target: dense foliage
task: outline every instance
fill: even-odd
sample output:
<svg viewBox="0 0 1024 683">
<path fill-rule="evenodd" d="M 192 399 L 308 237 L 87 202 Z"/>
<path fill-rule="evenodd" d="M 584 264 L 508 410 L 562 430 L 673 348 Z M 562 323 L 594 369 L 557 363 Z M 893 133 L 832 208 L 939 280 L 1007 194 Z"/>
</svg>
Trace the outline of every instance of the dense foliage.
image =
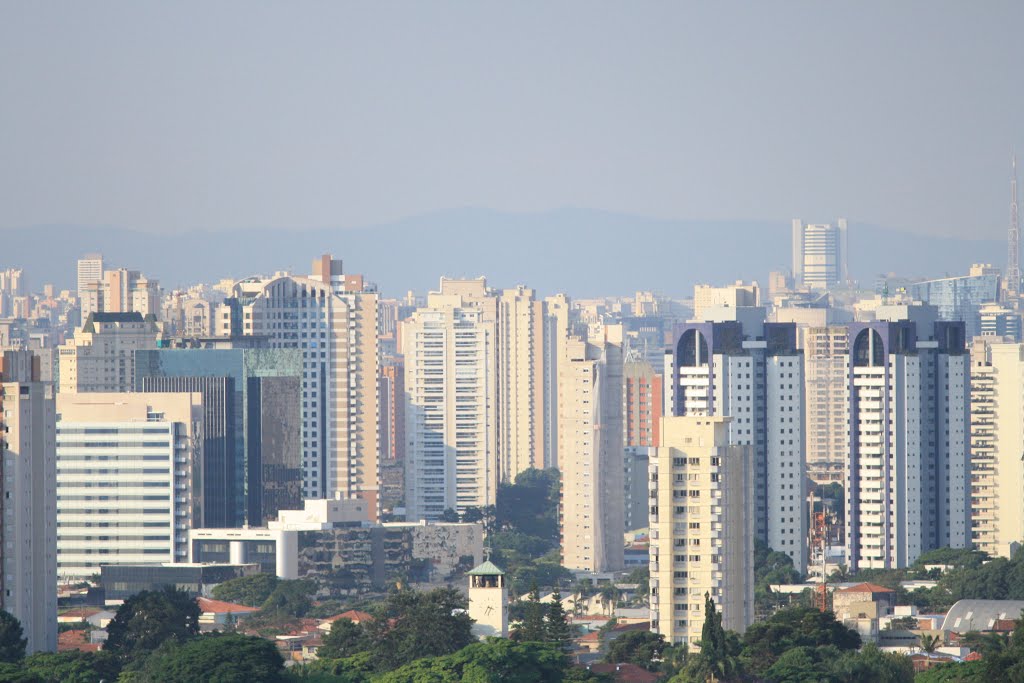
<svg viewBox="0 0 1024 683">
<path fill-rule="evenodd" d="M 214 587 L 212 593 L 212 597 L 218 600 L 254 607 L 263 605 L 278 586 L 279 580 L 277 576 L 272 574 L 261 573 L 255 575 L 236 578 L 224 582 Z"/>
<path fill-rule="evenodd" d="M 800 648 L 832 648 L 837 651 L 857 650 L 861 645 L 860 636 L 836 620 L 833 613 L 805 607 L 794 607 L 780 610 L 766 620 L 751 625 L 744 634 L 742 658 L 747 671 L 755 675 L 762 675 L 779 659 L 788 652 Z"/>
<path fill-rule="evenodd" d="M 22 664 L 23 670 L 44 683 L 95 683 L 100 680 L 111 681 L 117 680 L 121 665 L 115 656 L 108 652 L 89 652 L 70 651 L 54 653 L 36 653 L 26 658 Z"/>
<path fill-rule="evenodd" d="M 20 661 L 25 655 L 27 640 L 24 636 L 22 626 L 16 617 L 4 610 L 0 610 L 0 662 L 6 662 L 11 663 Z"/>
<path fill-rule="evenodd" d="M 660 664 L 668 646 L 662 635 L 646 631 L 629 631 L 610 641 L 603 661 L 611 663 L 630 663 L 652 671 L 660 670 Z"/>
<path fill-rule="evenodd" d="M 791 557 L 783 552 L 775 551 L 759 539 L 755 539 L 754 567 L 755 591 L 755 604 L 759 613 L 768 614 L 786 602 L 784 598 L 771 590 L 771 584 L 790 584 L 799 582 L 802 578 L 795 568 Z"/>
<path fill-rule="evenodd" d="M 913 680 L 913 664 L 907 657 L 882 652 L 872 644 L 858 650 L 860 639 L 857 634 L 836 621 L 833 614 L 801 607 L 782 609 L 767 620 L 752 625 L 742 637 L 722 628 L 721 617 L 712 601 L 706 598 L 705 617 L 700 653 L 688 653 L 669 646 L 663 650 L 661 669 L 676 673 L 669 683 L 703 683 L 712 678 L 720 682 L 763 681 L 767 683 L 909 683 Z M 673 669 L 666 669 L 665 663 L 674 658 L 680 659 Z"/>
<path fill-rule="evenodd" d="M 191 683 L 195 681 L 205 681 L 209 683 L 252 683 L 256 681 L 268 683 L 277 683 L 284 680 L 282 657 L 273 643 L 262 638 L 233 634 L 212 634 L 198 637 L 184 643 L 170 641 L 147 658 L 145 662 L 132 679 L 134 683 Z"/>
<path fill-rule="evenodd" d="M 115 616 L 107 626 L 108 638 L 104 648 L 124 659 L 135 658 L 154 650 L 169 640 L 183 641 L 198 634 L 199 609 L 195 601 L 187 592 L 168 587 L 158 591 L 143 591 L 127 599 L 119 608 Z"/>
</svg>

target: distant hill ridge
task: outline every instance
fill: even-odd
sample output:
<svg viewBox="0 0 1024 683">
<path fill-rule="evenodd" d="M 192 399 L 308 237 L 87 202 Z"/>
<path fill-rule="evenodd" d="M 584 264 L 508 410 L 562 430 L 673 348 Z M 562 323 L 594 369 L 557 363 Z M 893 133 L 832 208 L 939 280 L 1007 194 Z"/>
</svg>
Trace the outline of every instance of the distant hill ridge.
<svg viewBox="0 0 1024 683">
<path fill-rule="evenodd" d="M 505 287 L 523 283 L 545 294 L 564 291 L 575 297 L 629 294 L 638 290 L 652 290 L 674 297 L 691 297 L 694 283 L 724 284 L 739 279 L 756 279 L 765 285 L 768 271 L 790 267 L 790 222 L 665 220 L 585 209 L 562 209 L 532 213 L 513 213 L 482 209 L 454 209 L 420 215 L 372 227 L 336 229 L 194 231 L 176 235 L 154 235 L 116 227 L 44 226 L 0 231 L 0 268 L 23 267 L 34 290 L 49 281 L 64 289 L 74 286 L 76 261 L 84 252 L 101 251 L 109 264 L 138 269 L 159 280 L 165 288 L 287 269 L 305 275 L 314 256 L 327 251 L 344 260 L 346 271 L 364 274 L 389 297 L 436 288 L 440 276 L 487 276 L 490 284 Z M 909 276 L 939 277 L 966 273 L 972 262 L 990 262 L 1002 267 L 1006 255 L 1003 241 L 936 238 L 865 224 L 849 224 L 850 274 L 869 287 L 877 274 L 892 271 Z"/>
</svg>

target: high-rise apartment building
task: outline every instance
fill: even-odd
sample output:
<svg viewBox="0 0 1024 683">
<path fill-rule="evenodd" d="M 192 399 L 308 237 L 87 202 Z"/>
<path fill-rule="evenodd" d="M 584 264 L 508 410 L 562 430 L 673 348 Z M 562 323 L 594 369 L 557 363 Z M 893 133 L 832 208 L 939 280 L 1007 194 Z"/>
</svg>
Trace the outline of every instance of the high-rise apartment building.
<svg viewBox="0 0 1024 683">
<path fill-rule="evenodd" d="M 140 313 L 91 313 L 81 328 L 75 331 L 74 336 L 58 349 L 60 392 L 128 392 L 134 388 L 134 354 L 135 350 L 156 349 L 159 332 L 154 322 L 145 320 Z"/>
<path fill-rule="evenodd" d="M 1021 457 L 1024 447 L 1024 425 L 1021 417 L 1024 413 L 1024 345 L 1017 343 L 1002 343 L 982 344 L 976 340 L 971 349 L 971 508 L 972 540 L 975 547 L 994 556 L 1012 557 L 1024 542 L 1024 462 Z"/>
<path fill-rule="evenodd" d="M 158 315 L 160 311 L 160 292 L 158 282 L 148 278 L 138 271 L 121 268 L 102 272 L 100 277 L 93 279 L 97 264 L 102 270 L 102 258 L 98 259 L 84 259 L 79 261 L 79 297 L 82 319 L 95 312 L 110 313 L 120 313 L 137 312 L 144 316 Z"/>
<path fill-rule="evenodd" d="M 624 363 L 623 372 L 624 393 L 623 400 L 624 432 L 624 446 L 658 446 L 660 420 L 662 416 L 662 405 L 663 395 L 662 378 L 646 360 L 629 360 Z"/>
<path fill-rule="evenodd" d="M 842 483 L 848 454 L 847 395 L 847 357 L 849 348 L 848 327 L 841 325 L 808 327 L 802 331 L 805 366 L 806 419 L 806 460 L 808 477 L 817 484 Z"/>
<path fill-rule="evenodd" d="M 497 296 L 497 335 L 498 447 L 502 480 L 513 481 L 520 472 L 532 468 L 542 469 L 545 465 L 544 416 L 545 406 L 544 383 L 544 303 L 536 298 L 534 290 L 520 286 L 503 290 Z"/>
<path fill-rule="evenodd" d="M 544 405 L 543 411 L 544 421 L 543 435 L 545 459 L 544 468 L 557 468 L 558 442 L 558 372 L 560 359 L 565 356 L 566 348 L 574 321 L 571 301 L 564 293 L 544 298 L 545 316 L 543 350 L 543 383 Z"/>
<path fill-rule="evenodd" d="M 104 269 L 102 255 L 97 253 L 94 253 L 85 255 L 77 261 L 77 291 L 80 301 L 84 296 L 88 285 L 92 283 L 98 283 L 102 281 Z M 83 313 L 83 318 L 88 314 Z"/>
<path fill-rule="evenodd" d="M 369 502 L 374 521 L 379 513 L 378 343 L 377 330 L 378 293 L 361 275 L 344 275 L 341 261 L 326 255 L 315 260 L 309 278 L 282 274 L 269 279 L 255 278 L 239 282 L 217 314 L 217 329 L 219 336 L 262 336 L 268 338 L 271 348 L 292 348 L 302 350 L 302 444 L 303 494 L 305 498 L 358 497 Z"/>
<path fill-rule="evenodd" d="M 998 529 L 1002 526 L 997 516 L 998 463 L 996 459 L 997 451 L 995 444 L 996 416 L 996 377 L 991 358 L 991 347 L 993 340 L 982 336 L 974 339 L 969 346 L 970 374 L 970 497 L 971 544 L 973 548 L 982 550 L 994 556 L 999 554 Z M 1011 406 L 1015 403 L 1013 397 L 1009 397 Z"/>
<path fill-rule="evenodd" d="M 559 364 L 558 401 L 559 442 L 558 461 L 561 473 L 561 564 L 573 570 L 593 572 L 615 571 L 623 568 L 624 485 L 622 409 L 623 393 L 623 331 L 621 325 L 606 325 L 601 337 L 571 338 L 566 343 L 566 355 Z"/>
<path fill-rule="evenodd" d="M 834 226 L 830 224 L 805 224 L 799 219 L 792 220 L 792 244 L 793 276 L 796 284 L 816 289 L 827 289 L 839 285 L 845 285 L 848 280 L 847 251 L 847 221 L 840 218 Z"/>
<path fill-rule="evenodd" d="M 57 520 L 57 572 L 62 580 L 79 581 L 99 572 L 100 565 L 175 562 L 188 561 L 188 531 L 201 516 L 202 498 L 197 480 L 202 469 L 202 442 L 199 431 L 204 417 L 201 393 L 62 393 L 57 396 L 58 421 L 56 454 Z"/>
<path fill-rule="evenodd" d="M 447 508 L 462 513 L 469 507 L 482 507 L 495 504 L 498 476 L 496 414 L 497 398 L 496 375 L 496 324 L 483 308 L 465 300 L 460 293 L 430 293 L 426 307 L 419 309 L 401 324 L 404 361 L 405 406 L 405 490 L 406 518 L 410 520 L 437 520 Z"/>
<path fill-rule="evenodd" d="M 729 416 L 728 429 L 731 444 L 752 446 L 755 478 L 753 491 L 757 535 L 773 549 L 790 555 L 798 571 L 804 572 L 807 559 L 807 529 L 804 511 L 806 496 L 804 448 L 804 355 L 797 347 L 796 326 L 790 323 L 764 323 L 764 309 L 743 307 L 727 311 L 734 319 L 680 324 L 676 327 L 675 341 L 667 355 L 669 389 L 665 414 L 677 416 Z"/>
<path fill-rule="evenodd" d="M 29 653 L 56 650 L 57 582 L 57 512 L 55 454 L 55 408 L 52 387 L 38 381 L 38 363 L 29 351 L 6 351 L 0 359 L 0 468 L 0 514 L 2 518 L 3 542 L 0 553 L 0 607 L 20 620 Z"/>
<path fill-rule="evenodd" d="M 919 555 L 937 547 L 966 547 L 969 537 L 968 467 L 970 448 L 968 429 L 970 378 L 963 323 L 936 321 L 935 308 L 918 305 L 879 306 L 876 322 L 849 325 L 850 352 L 847 357 L 849 380 L 849 456 L 845 489 L 848 501 L 846 515 L 847 561 L 851 569 L 904 567 L 914 562 Z"/>
<path fill-rule="evenodd" d="M 650 464 L 650 588 L 651 630 L 664 636 L 669 643 L 699 645 L 704 621 L 705 595 L 709 595 L 722 615 L 722 627 L 742 633 L 754 620 L 754 498 L 750 494 L 755 484 L 752 446 L 732 444 L 727 417 L 685 416 L 662 418 L 661 446 L 653 451 Z"/>
<path fill-rule="evenodd" d="M 536 298 L 534 290 L 522 286 L 501 290 L 488 289 L 484 277 L 466 280 L 441 278 L 439 296 L 459 296 L 463 305 L 479 307 L 483 313 L 483 320 L 494 324 L 496 331 L 494 350 L 496 363 L 495 388 L 497 395 L 494 428 L 496 432 L 499 475 L 503 481 L 513 481 L 516 475 L 529 468 L 543 468 L 550 455 L 545 453 L 545 413 L 550 409 L 553 395 L 545 395 L 544 369 L 545 303 Z"/>
<path fill-rule="evenodd" d="M 381 491 L 382 506 L 386 509 L 391 509 L 404 501 L 405 431 L 405 392 L 404 359 L 392 356 L 386 357 L 380 368 L 380 375 L 378 381 L 380 413 L 379 424 L 380 431 Z"/>
</svg>

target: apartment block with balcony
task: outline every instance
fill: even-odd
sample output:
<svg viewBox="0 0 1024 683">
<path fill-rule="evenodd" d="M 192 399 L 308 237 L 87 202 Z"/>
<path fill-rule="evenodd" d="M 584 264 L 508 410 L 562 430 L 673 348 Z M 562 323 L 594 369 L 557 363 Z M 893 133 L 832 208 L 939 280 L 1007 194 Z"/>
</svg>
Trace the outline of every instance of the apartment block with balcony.
<svg viewBox="0 0 1024 683">
<path fill-rule="evenodd" d="M 754 498 L 749 494 L 754 485 L 753 448 L 749 445 L 731 445 L 728 417 L 706 416 L 681 416 L 662 419 L 661 446 L 653 451 L 650 463 L 650 592 L 651 630 L 675 644 L 699 645 L 705 617 L 704 610 L 705 595 L 709 595 L 722 615 L 722 626 L 742 633 L 754 620 L 753 567 L 755 528 Z"/>
</svg>

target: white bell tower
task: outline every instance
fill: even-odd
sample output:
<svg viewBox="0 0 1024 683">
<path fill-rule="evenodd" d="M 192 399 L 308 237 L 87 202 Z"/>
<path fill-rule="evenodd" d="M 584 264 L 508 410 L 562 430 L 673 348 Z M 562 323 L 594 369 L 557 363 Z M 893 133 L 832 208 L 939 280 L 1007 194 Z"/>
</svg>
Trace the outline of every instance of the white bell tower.
<svg viewBox="0 0 1024 683">
<path fill-rule="evenodd" d="M 470 617 L 475 620 L 472 631 L 474 635 L 481 639 L 488 636 L 508 638 L 508 593 L 505 573 L 489 561 L 485 562 L 467 573 L 469 580 L 469 605 L 468 612 Z"/>
</svg>

